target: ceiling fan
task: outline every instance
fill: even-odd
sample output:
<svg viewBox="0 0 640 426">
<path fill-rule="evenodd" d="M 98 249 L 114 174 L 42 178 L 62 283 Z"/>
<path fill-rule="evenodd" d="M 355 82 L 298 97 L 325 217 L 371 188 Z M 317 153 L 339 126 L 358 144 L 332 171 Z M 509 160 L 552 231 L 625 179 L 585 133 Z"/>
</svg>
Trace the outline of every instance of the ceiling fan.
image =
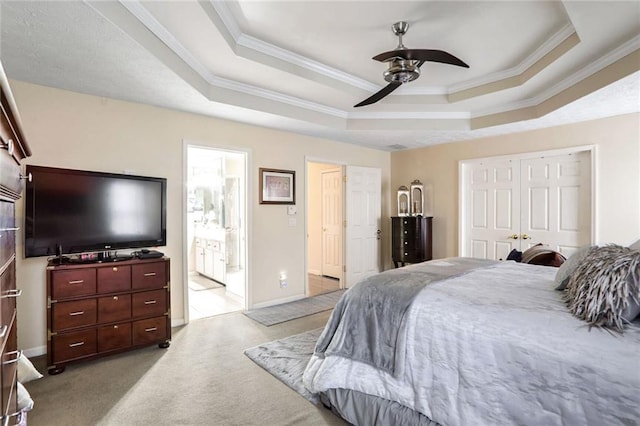
<svg viewBox="0 0 640 426">
<path fill-rule="evenodd" d="M 403 45 L 402 38 L 409 28 L 409 24 L 404 21 L 399 21 L 392 25 L 392 29 L 394 33 L 399 39 L 398 47 L 394 50 L 381 53 L 371 58 L 381 62 L 389 62 L 389 67 L 383 74 L 384 78 L 389 84 L 385 87 L 368 98 L 353 107 L 359 107 L 375 103 L 391 93 L 401 85 L 412 81 L 416 79 L 420 76 L 420 68 L 426 61 L 443 63 L 462 67 L 469 68 L 467 64 L 458 58 L 445 51 L 428 49 L 408 49 Z"/>
</svg>

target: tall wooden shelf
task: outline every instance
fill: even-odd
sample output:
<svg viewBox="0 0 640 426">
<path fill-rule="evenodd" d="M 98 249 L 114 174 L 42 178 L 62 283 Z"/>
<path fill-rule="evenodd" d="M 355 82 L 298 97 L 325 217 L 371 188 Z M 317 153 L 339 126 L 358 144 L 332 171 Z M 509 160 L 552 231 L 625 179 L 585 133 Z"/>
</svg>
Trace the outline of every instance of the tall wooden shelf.
<svg viewBox="0 0 640 426">
<path fill-rule="evenodd" d="M 414 216 L 405 216 L 401 217 L 392 217 L 392 257 L 395 267 L 402 266 L 406 263 L 418 263 L 432 259 L 432 217 Z"/>
</svg>

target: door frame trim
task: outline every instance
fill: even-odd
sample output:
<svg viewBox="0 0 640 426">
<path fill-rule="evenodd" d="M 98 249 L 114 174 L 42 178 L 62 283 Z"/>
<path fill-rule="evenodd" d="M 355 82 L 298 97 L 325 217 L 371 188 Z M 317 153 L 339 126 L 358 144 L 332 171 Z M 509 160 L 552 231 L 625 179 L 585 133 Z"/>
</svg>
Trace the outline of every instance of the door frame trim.
<svg viewBox="0 0 640 426">
<path fill-rule="evenodd" d="M 466 207 L 465 198 L 466 183 L 464 179 L 465 168 L 470 165 L 485 161 L 510 160 L 518 160 L 536 158 L 547 156 L 552 156 L 572 154 L 582 152 L 588 152 L 590 157 L 590 185 L 591 207 L 591 222 L 590 226 L 591 238 L 591 244 L 595 244 L 598 239 L 598 233 L 596 201 L 598 185 L 597 174 L 597 145 L 581 145 L 577 146 L 550 150 L 527 152 L 478 158 L 461 160 L 458 161 L 458 249 L 458 256 L 462 256 L 464 252 Z"/>
<path fill-rule="evenodd" d="M 251 235 L 252 221 L 251 201 L 253 198 L 253 185 L 250 184 L 253 178 L 252 171 L 252 149 L 233 146 L 186 139 L 182 139 L 182 203 L 182 208 L 180 213 L 182 217 L 182 250 L 181 254 L 182 260 L 183 302 L 183 320 L 180 325 L 189 323 L 188 265 L 187 244 L 187 216 L 185 213 L 187 209 L 188 184 L 188 148 L 191 147 L 221 151 L 226 151 L 232 153 L 244 154 L 244 179 L 245 177 L 244 187 L 246 200 L 244 209 L 245 221 L 244 231 L 245 251 L 244 267 L 245 283 L 244 310 L 251 309 L 253 303 L 251 283 L 252 282 L 252 268 L 250 267 L 252 258 L 252 252 L 249 242 L 248 236 Z"/>
<path fill-rule="evenodd" d="M 304 217 L 305 240 L 304 249 L 304 296 L 308 298 L 309 290 L 308 270 L 309 266 L 308 256 L 309 254 L 309 220 L 308 215 L 309 193 L 308 189 L 309 181 L 309 163 L 315 163 L 331 165 L 341 169 L 343 178 L 345 174 L 344 169 L 348 164 L 344 162 L 337 161 L 334 159 L 328 159 L 320 157 L 305 155 L 304 195 L 304 208 L 305 212 Z M 344 231 L 342 234 L 343 249 L 342 254 L 342 260 L 343 270 L 341 274 L 339 288 L 344 290 L 344 281 L 345 249 L 346 244 Z M 342 194 L 342 217 L 344 218 L 346 213 L 345 206 L 344 181 L 343 183 Z"/>
</svg>

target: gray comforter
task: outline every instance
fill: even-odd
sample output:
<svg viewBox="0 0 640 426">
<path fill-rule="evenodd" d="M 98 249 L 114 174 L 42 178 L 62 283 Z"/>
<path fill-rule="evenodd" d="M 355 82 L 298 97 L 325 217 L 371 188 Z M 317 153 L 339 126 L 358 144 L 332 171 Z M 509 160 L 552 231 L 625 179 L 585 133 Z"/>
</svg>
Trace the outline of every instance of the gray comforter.
<svg viewBox="0 0 640 426">
<path fill-rule="evenodd" d="M 495 265 L 496 261 L 468 258 L 457 258 L 439 262 L 428 262 L 399 269 L 390 270 L 369 277 L 355 285 L 340 299 L 316 345 L 315 355 L 322 357 L 329 355 L 346 357 L 352 360 L 367 363 L 394 375 L 396 368 L 402 368 L 402 353 L 397 353 L 398 342 L 404 315 L 417 294 L 427 285 L 444 279 L 462 275 L 474 269 Z"/>
<path fill-rule="evenodd" d="M 636 322 L 619 335 L 588 326 L 569 313 L 560 292 L 554 291 L 555 268 L 501 261 L 496 267 L 483 268 L 424 286 L 402 317 L 396 353 L 401 354 L 402 367 L 393 374 L 370 364 L 326 352 L 324 358 L 313 355 L 304 374 L 304 384 L 312 392 L 323 392 L 329 389 L 348 389 L 392 401 L 414 410 L 443 425 L 637 425 L 640 418 L 640 324 Z M 341 333 L 345 329 L 339 325 L 336 332 Z"/>
</svg>

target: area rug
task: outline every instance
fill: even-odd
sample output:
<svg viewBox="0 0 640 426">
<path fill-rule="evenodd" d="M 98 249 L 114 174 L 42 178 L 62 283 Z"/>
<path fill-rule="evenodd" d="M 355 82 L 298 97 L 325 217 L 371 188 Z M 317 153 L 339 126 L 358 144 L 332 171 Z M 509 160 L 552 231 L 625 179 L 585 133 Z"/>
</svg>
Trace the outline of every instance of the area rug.
<svg viewBox="0 0 640 426">
<path fill-rule="evenodd" d="M 317 395 L 310 392 L 305 388 L 302 382 L 302 375 L 314 350 L 315 344 L 324 328 L 319 328 L 310 331 L 259 345 L 245 350 L 244 354 L 261 367 L 312 403 L 319 404 L 319 399 Z"/>
<path fill-rule="evenodd" d="M 278 305 L 246 311 L 243 313 L 248 317 L 266 326 L 269 326 L 310 315 L 331 309 L 333 309 L 345 290 L 341 290 L 328 293 Z"/>
</svg>

